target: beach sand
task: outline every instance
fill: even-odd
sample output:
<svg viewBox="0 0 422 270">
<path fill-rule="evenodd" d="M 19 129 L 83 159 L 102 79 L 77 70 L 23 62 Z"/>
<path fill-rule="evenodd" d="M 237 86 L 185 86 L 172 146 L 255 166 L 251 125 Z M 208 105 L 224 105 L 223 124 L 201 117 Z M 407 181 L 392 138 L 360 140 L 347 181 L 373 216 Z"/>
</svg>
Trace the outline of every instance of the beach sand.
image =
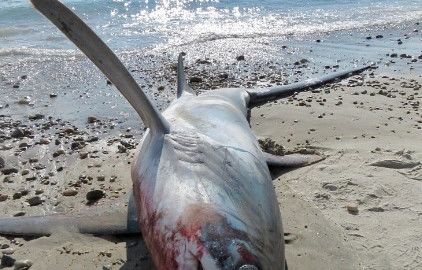
<svg viewBox="0 0 422 270">
<path fill-rule="evenodd" d="M 269 138 L 290 151 L 317 151 L 326 156 L 325 160 L 307 167 L 287 172 L 278 172 L 274 181 L 282 215 L 286 241 L 286 253 L 289 269 L 417 269 L 422 267 L 421 245 L 422 241 L 421 215 L 422 211 L 422 157 L 421 74 L 421 57 L 416 54 L 410 58 L 397 56 L 391 64 L 389 55 L 377 64 L 382 67 L 308 93 L 302 93 L 291 98 L 271 103 L 253 110 L 250 125 L 260 139 Z M 107 99 L 120 98 L 95 69 L 82 60 L 71 58 L 67 63 L 42 61 L 30 65 L 17 62 L 3 66 L 1 86 L 5 97 L 0 103 L 1 127 L 0 158 L 4 163 L 0 177 L 0 216 L 23 215 L 27 216 L 51 213 L 73 213 L 81 211 L 103 211 L 94 209 L 124 208 L 131 185 L 130 164 L 144 129 L 126 103 L 106 103 Z M 51 236 L 32 239 L 16 237 L 0 237 L 4 265 L 10 259 L 32 261 L 32 269 L 136 269 L 152 269 L 152 263 L 140 236 L 108 237 L 102 238 L 68 232 L 57 232 Z M 234 73 L 231 62 L 222 67 L 215 63 L 195 68 L 192 60 L 188 66 L 188 77 L 214 74 L 193 88 L 266 85 L 283 81 L 283 73 L 310 69 L 293 66 L 272 68 L 273 63 L 236 67 L 249 70 L 232 77 Z M 129 65 L 132 71 L 163 109 L 174 96 L 174 64 L 165 61 L 161 70 L 140 69 L 135 65 Z M 86 194 L 92 190 L 104 191 L 104 197 L 91 205 L 87 205 Z M 54 79 L 54 70 L 61 70 L 60 86 L 55 89 L 48 86 Z M 83 61 L 79 68 L 85 71 L 81 73 L 72 65 L 72 61 Z M 117 106 L 119 112 L 112 115 L 102 113 Z M 312 70 L 325 69 L 321 64 L 315 63 Z M 93 93 L 94 88 L 101 88 L 100 94 Z M 415 36 L 414 40 L 420 40 L 420 33 Z M 40 72 L 33 76 L 34 69 Z"/>
</svg>

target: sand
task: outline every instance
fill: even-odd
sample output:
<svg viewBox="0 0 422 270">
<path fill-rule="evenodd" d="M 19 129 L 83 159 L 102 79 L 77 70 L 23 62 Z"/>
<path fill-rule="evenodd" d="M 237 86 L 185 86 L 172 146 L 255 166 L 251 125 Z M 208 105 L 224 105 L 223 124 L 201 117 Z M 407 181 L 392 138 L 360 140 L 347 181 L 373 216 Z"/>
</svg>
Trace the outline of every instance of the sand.
<svg viewBox="0 0 422 270">
<path fill-rule="evenodd" d="M 325 160 L 307 167 L 287 172 L 277 172 L 274 183 L 280 205 L 285 231 L 287 261 L 290 269 L 418 269 L 422 267 L 422 228 L 421 224 L 422 202 L 422 119 L 420 105 L 422 95 L 419 57 L 415 55 L 410 58 L 400 56 L 378 61 L 380 68 L 323 88 L 269 104 L 253 110 L 251 125 L 259 138 L 269 138 L 290 151 L 304 149 L 316 151 L 326 156 Z M 0 174 L 0 216 L 27 215 L 43 215 L 49 213 L 71 213 L 116 208 L 124 209 L 130 188 L 130 164 L 143 130 L 142 125 L 134 126 L 137 119 L 127 105 L 111 117 L 106 111 L 122 104 L 106 101 L 120 96 L 108 94 L 115 91 L 85 61 L 78 67 L 85 72 L 77 71 L 71 59 L 67 62 L 35 62 L 32 66 L 18 62 L 10 65 L 12 70 L 3 69 L 1 87 L 5 97 L 0 104 L 1 123 L 0 166 L 11 171 Z M 31 260 L 31 269 L 152 269 L 152 263 L 140 236 L 98 237 L 60 231 L 51 236 L 31 239 L 18 237 L 0 237 L 0 249 L 17 261 Z M 211 62 L 195 69 L 190 62 L 188 76 L 204 77 L 205 73 L 214 75 L 195 85 L 194 88 L 267 85 L 283 82 L 283 74 L 293 72 L 300 77 L 298 70 L 312 71 L 325 68 L 314 63 L 311 69 L 291 63 L 286 67 L 272 68 L 273 62 L 249 64 L 239 64 Z M 174 66 L 167 62 L 159 71 L 130 65 L 137 79 L 162 108 L 174 97 Z M 85 195 L 92 190 L 102 190 L 106 196 L 89 204 Z M 55 70 L 65 68 L 58 79 L 60 89 L 51 88 Z M 84 85 L 80 82 L 92 79 Z M 162 84 L 166 90 L 158 90 Z M 24 99 L 29 94 L 33 99 Z"/>
</svg>

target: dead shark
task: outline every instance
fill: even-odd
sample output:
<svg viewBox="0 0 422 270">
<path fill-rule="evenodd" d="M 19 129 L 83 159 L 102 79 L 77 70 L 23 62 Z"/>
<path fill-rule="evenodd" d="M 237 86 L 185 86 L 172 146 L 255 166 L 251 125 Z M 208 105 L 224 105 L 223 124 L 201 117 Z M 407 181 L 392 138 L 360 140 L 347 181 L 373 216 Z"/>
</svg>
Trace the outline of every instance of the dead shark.
<svg viewBox="0 0 422 270">
<path fill-rule="evenodd" d="M 248 121 L 249 112 L 253 107 L 303 91 L 315 88 L 365 70 L 369 66 L 332 74 L 324 77 L 294 84 L 263 89 L 251 89 L 231 88 L 208 91 L 195 95 L 190 91 L 185 79 L 182 54 L 178 60 L 178 74 L 177 97 L 162 114 L 157 110 L 118 58 L 90 28 L 70 10 L 57 0 L 31 0 L 34 6 L 51 21 L 104 73 L 135 109 L 148 129 L 144 135 L 132 167 L 133 197 L 127 210 L 119 214 L 107 213 L 73 216 L 52 215 L 36 217 L 0 218 L 0 234 L 17 235 L 47 235 L 53 233 L 57 227 L 77 230 L 81 233 L 102 234 L 136 233 L 141 232 L 157 269 L 161 270 L 180 269 L 188 270 L 241 269 L 271 269 L 284 270 L 285 266 L 283 231 L 280 213 L 268 165 L 286 168 L 305 166 L 321 160 L 320 156 L 311 155 L 275 156 L 262 152 Z"/>
</svg>

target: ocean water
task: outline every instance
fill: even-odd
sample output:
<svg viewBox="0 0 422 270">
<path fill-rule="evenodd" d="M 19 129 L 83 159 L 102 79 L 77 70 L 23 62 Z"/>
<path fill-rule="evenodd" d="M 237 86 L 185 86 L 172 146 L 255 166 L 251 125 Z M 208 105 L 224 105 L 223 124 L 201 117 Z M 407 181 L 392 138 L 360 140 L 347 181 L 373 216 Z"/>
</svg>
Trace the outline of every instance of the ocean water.
<svg viewBox="0 0 422 270">
<path fill-rule="evenodd" d="M 254 0 L 141 0 L 62 0 L 66 5 L 70 7 L 80 16 L 114 49 L 122 51 L 167 45 L 174 46 L 195 44 L 222 39 L 276 38 L 294 36 L 302 36 L 346 30 L 369 29 L 379 27 L 393 27 L 408 22 L 417 21 L 422 18 L 422 0 Z M 74 46 L 50 23 L 32 8 L 28 0 L 0 0 L 0 56 L 15 53 L 27 54 L 36 53 L 64 53 L 75 50 Z"/>
</svg>

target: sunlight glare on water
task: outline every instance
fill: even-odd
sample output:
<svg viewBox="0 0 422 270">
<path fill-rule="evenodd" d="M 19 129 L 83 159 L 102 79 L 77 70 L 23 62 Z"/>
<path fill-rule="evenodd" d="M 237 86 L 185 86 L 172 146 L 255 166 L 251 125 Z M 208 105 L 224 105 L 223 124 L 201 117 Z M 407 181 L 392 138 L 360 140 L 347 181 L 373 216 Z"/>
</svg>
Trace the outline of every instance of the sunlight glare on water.
<svg viewBox="0 0 422 270">
<path fill-rule="evenodd" d="M 343 30 L 364 29 L 387 25 L 398 25 L 404 22 L 422 19 L 422 0 L 358 0 L 354 1 L 342 0 L 267 0 L 263 1 L 249 0 L 86 0 L 62 0 L 89 24 L 112 48 L 127 49 L 142 48 L 153 45 L 175 45 L 199 43 L 217 39 L 270 37 L 299 36 Z M 60 33 L 34 10 L 26 0 L 2 0 L 0 4 L 0 48 L 42 48 L 65 49 L 73 48 Z"/>
</svg>

